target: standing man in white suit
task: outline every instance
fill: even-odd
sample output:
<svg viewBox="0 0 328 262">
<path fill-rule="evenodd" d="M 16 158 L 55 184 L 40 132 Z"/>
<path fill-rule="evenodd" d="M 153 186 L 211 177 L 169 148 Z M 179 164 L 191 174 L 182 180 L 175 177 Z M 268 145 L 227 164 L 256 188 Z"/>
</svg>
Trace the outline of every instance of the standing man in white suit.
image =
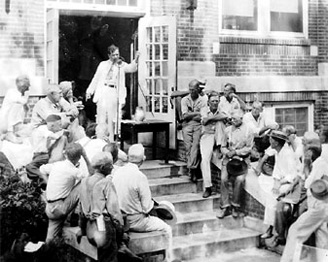
<svg viewBox="0 0 328 262">
<path fill-rule="evenodd" d="M 125 73 L 132 73 L 137 71 L 137 66 L 139 55 L 139 53 L 136 54 L 136 58 L 129 64 L 128 64 L 120 59 L 119 47 L 112 45 L 108 47 L 109 60 L 100 63 L 92 80 L 86 92 L 86 99 L 90 99 L 92 94 L 94 93 L 93 102 L 97 104 L 97 114 L 96 121 L 98 125 L 105 124 L 108 126 L 109 136 L 110 141 L 114 141 L 114 135 L 119 129 L 119 123 L 117 123 L 115 128 L 114 123 L 121 118 L 121 110 L 125 103 L 127 93 L 125 85 Z"/>
</svg>

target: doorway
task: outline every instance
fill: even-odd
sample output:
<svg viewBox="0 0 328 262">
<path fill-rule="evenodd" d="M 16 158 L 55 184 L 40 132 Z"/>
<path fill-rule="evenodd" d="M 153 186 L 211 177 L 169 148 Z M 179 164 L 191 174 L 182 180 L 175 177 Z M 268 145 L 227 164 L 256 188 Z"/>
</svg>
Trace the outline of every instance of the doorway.
<svg viewBox="0 0 328 262">
<path fill-rule="evenodd" d="M 113 44 L 119 47 L 122 60 L 130 63 L 137 47 L 136 31 L 138 26 L 138 19 L 134 18 L 122 18 L 102 16 L 82 15 L 59 14 L 59 61 L 58 78 L 59 82 L 64 81 L 75 81 L 74 96 L 79 100 L 83 101 L 87 118 L 92 121 L 95 121 L 96 107 L 92 100 L 85 101 L 85 92 L 89 85 L 100 62 L 108 59 L 107 47 Z M 126 79 L 127 95 L 125 107 L 123 109 L 123 119 L 131 119 L 132 110 L 135 106 L 137 102 L 137 74 L 127 74 Z"/>
</svg>

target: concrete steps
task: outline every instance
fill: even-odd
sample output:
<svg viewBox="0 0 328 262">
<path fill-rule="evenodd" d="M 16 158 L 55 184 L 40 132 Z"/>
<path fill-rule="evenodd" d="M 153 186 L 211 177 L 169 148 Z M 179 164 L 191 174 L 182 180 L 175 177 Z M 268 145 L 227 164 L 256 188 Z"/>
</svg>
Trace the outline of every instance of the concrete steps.
<svg viewBox="0 0 328 262">
<path fill-rule="evenodd" d="M 212 231 L 219 231 L 223 228 L 231 229 L 243 227 L 245 221 L 241 218 L 236 219 L 231 216 L 226 217 L 223 219 L 218 219 L 216 216 L 217 211 L 215 210 L 213 211 L 206 211 L 186 213 L 177 213 L 177 223 L 172 228 L 173 236 L 182 236 L 186 235 L 202 233 Z"/>
<path fill-rule="evenodd" d="M 258 246 L 260 233 L 246 228 L 242 228 L 228 229 L 223 227 L 217 231 L 211 231 L 195 234 L 186 235 L 182 236 L 177 236 L 173 238 L 173 256 L 181 260 L 188 260 L 196 258 L 201 258 L 214 256 L 220 253 L 232 252 L 238 250 Z"/>
<path fill-rule="evenodd" d="M 171 161 L 167 164 L 162 160 L 148 160 L 144 162 L 140 168 L 141 171 L 146 175 L 149 180 L 167 177 L 176 177 L 182 175 L 186 175 L 187 173 L 186 165 L 184 162 L 178 161 Z"/>
<path fill-rule="evenodd" d="M 188 176 L 181 176 L 177 177 L 168 177 L 155 179 L 151 179 L 150 178 L 149 183 L 151 190 L 151 192 L 153 197 L 166 195 L 173 195 L 177 193 L 181 194 L 188 193 L 194 193 L 198 192 L 203 189 L 202 188 L 202 183 L 200 182 L 196 184 L 191 182 Z"/>
<path fill-rule="evenodd" d="M 195 193 L 189 193 L 159 196 L 153 198 L 158 202 L 162 201 L 163 200 L 169 201 L 174 204 L 175 210 L 178 212 L 183 213 L 187 213 L 205 211 L 210 211 L 219 208 L 219 201 L 220 195 L 213 195 L 206 199 L 202 198 L 202 192 L 199 192 Z"/>
<path fill-rule="evenodd" d="M 180 162 L 170 161 L 169 164 L 164 164 L 163 161 L 151 160 L 142 165 L 142 171 L 147 175 L 153 198 L 158 202 L 165 200 L 169 201 L 174 204 L 177 216 L 177 223 L 172 227 L 173 237 L 173 257 L 185 261 L 193 261 L 197 262 L 208 261 L 213 258 L 216 258 L 215 262 L 219 261 L 226 262 L 239 261 L 234 259 L 230 260 L 221 260 L 222 253 L 226 256 L 250 248 L 256 249 L 259 244 L 259 235 L 262 233 L 251 228 L 258 228 L 256 219 L 246 217 L 235 219 L 231 216 L 226 217 L 223 219 L 217 219 L 216 214 L 219 207 L 220 194 L 213 195 L 205 199 L 202 196 L 202 182 L 192 183 L 186 175 L 185 163 Z M 149 254 L 157 254 L 168 248 L 168 238 L 161 232 L 157 232 L 137 233 L 131 232 L 129 247 L 137 254 L 146 258 Z M 88 255 L 92 257 L 96 255 L 96 250 L 88 243 L 86 239 L 82 239 L 83 245 L 78 246 L 76 242 L 74 230 L 70 230 L 70 240 L 73 246 L 85 253 L 87 248 L 91 250 Z M 157 256 L 157 259 L 148 261 L 163 262 L 163 256 Z M 258 262 L 256 261 L 248 260 L 251 262 Z"/>
</svg>

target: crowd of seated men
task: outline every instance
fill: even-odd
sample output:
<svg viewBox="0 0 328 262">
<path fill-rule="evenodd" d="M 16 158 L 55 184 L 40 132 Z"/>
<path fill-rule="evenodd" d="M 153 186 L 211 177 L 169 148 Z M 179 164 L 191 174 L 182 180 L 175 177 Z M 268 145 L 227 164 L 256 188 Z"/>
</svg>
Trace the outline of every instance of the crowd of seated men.
<svg viewBox="0 0 328 262">
<path fill-rule="evenodd" d="M 71 216 L 78 214 L 80 218 L 79 222 L 80 230 L 76 235 L 78 243 L 84 234 L 91 244 L 97 247 L 99 261 L 142 261 L 128 247 L 129 237 L 127 232 L 131 231 L 140 232 L 160 231 L 166 235 L 170 248 L 172 245 L 172 230 L 170 224 L 175 224 L 176 218 L 172 203 L 165 201 L 157 203 L 152 198 L 147 178 L 139 169 L 145 159 L 145 150 L 141 144 L 132 145 L 127 154 L 120 150 L 116 142 L 108 140 L 109 134 L 106 126 L 90 122 L 85 129 L 79 123 L 79 109 L 83 109 L 80 104 L 76 104 L 71 98 L 72 88 L 71 82 L 64 82 L 59 85 L 50 85 L 46 97 L 40 99 L 33 107 L 29 135 L 23 137 L 16 127 L 24 123 L 25 115 L 17 115 L 17 107 L 23 111 L 28 99 L 24 96 L 29 86 L 29 80 L 27 76 L 17 77 L 17 92 L 10 92 L 1 110 L 3 119 L 11 119 L 2 129 L 1 139 L 18 147 L 27 139 L 31 142 L 33 155 L 26 167 L 27 176 L 30 182 L 40 185 L 44 190 L 44 199 L 46 203 L 45 212 L 49 220 L 45 245 L 49 245 L 62 235 L 64 223 Z M 171 247 L 166 253 L 166 259 L 171 260 Z"/>
<path fill-rule="evenodd" d="M 265 194 L 265 209 L 264 222 L 268 227 L 267 231 L 261 235 L 262 239 L 273 238 L 273 246 L 285 245 L 287 234 L 287 243 L 304 242 L 314 232 L 316 236 L 316 246 L 328 249 L 327 218 L 321 220 L 307 231 L 305 237 L 304 232 L 296 234 L 296 226 L 292 226 L 288 235 L 289 226 L 301 223 L 302 227 L 307 222 L 298 222 L 309 209 L 309 200 L 318 193 L 323 195 L 321 200 L 316 202 L 316 207 L 320 206 L 327 211 L 322 214 L 327 214 L 328 207 L 327 202 L 328 187 L 325 179 L 328 179 L 328 169 L 323 166 L 327 164 L 327 141 L 328 129 L 322 126 L 315 132 L 306 132 L 302 139 L 296 135 L 297 131 L 293 125 L 280 126 L 264 113 L 263 104 L 258 100 L 253 102 L 251 108 L 247 108 L 244 102 L 236 93 L 236 87 L 232 84 L 228 83 L 224 86 L 223 95 L 215 91 L 208 91 L 204 92 L 202 83 L 196 79 L 189 82 L 189 92 L 178 92 L 171 97 L 181 97 L 181 112 L 178 112 L 186 151 L 186 159 L 191 181 L 197 181 L 197 169 L 201 169 L 204 189 L 203 198 L 210 197 L 213 191 L 211 168 L 211 161 L 219 167 L 221 182 L 220 189 L 221 205 L 216 217 L 222 218 L 229 214 L 235 217 L 240 216 L 242 209 L 240 205 L 240 196 L 248 171 L 247 167 L 252 160 L 258 162 L 255 172 L 258 176 L 259 183 Z M 230 201 L 228 190 L 230 180 L 232 184 L 232 197 Z M 285 250 L 290 252 L 295 249 L 294 246 Z M 287 257 L 293 257 L 289 254 L 282 257 L 288 261 Z M 310 223 L 315 220 L 312 216 Z"/>
<path fill-rule="evenodd" d="M 141 232 L 161 231 L 167 235 L 169 245 L 172 246 L 172 230 L 170 224 L 174 219 L 174 206 L 170 203 L 156 203 L 152 198 L 147 178 L 139 169 L 146 157 L 142 144 L 131 145 L 127 155 L 119 149 L 113 141 L 108 141 L 109 135 L 105 126 L 92 123 L 84 129 L 79 123 L 79 110 L 84 109 L 71 99 L 71 86 L 67 83 L 49 86 L 46 97 L 39 100 L 33 108 L 31 124 L 27 127 L 23 126 L 27 105 L 26 93 L 30 83 L 26 76 L 21 76 L 16 79 L 17 90 L 8 92 L 1 109 L 1 138 L 19 145 L 24 138 L 21 131 L 28 128 L 33 150 L 33 156 L 26 168 L 28 178 L 45 188 L 46 212 L 49 219 L 49 224 L 46 242 L 51 242 L 61 234 L 64 222 L 77 206 L 80 206 L 80 229 L 77 239 L 84 235 L 98 248 L 100 260 L 111 257 L 115 262 L 120 250 L 126 254 L 134 261 L 141 260 L 127 248 L 128 240 L 126 230 Z M 328 230 L 327 226 L 328 208 L 328 174 L 327 129 L 322 127 L 316 132 L 306 132 L 300 141 L 293 126 L 280 127 L 263 113 L 263 104 L 259 101 L 254 101 L 251 108 L 247 108 L 245 103 L 236 93 L 236 87 L 229 83 L 224 86 L 223 95 L 215 91 L 204 92 L 202 84 L 197 80 L 192 80 L 189 84 L 189 93 L 184 93 L 181 102 L 181 119 L 182 131 L 186 152 L 186 161 L 191 181 L 196 182 L 198 173 L 202 173 L 204 189 L 203 197 L 208 198 L 214 193 L 212 182 L 211 161 L 215 161 L 220 170 L 220 208 L 216 216 L 221 219 L 230 214 L 235 218 L 242 215 L 242 193 L 251 160 L 259 161 L 255 171 L 258 176 L 259 182 L 266 194 L 264 224 L 268 225 L 267 231 L 260 236 L 264 239 L 274 237 L 274 245 L 287 245 L 282 260 L 288 262 L 298 242 L 303 243 L 314 233 L 317 247 L 328 248 Z M 232 183 L 232 198 L 229 194 L 229 183 Z M 68 99 L 63 98 L 63 92 L 68 95 Z M 167 252 L 167 258 L 171 259 L 171 253 Z"/>
</svg>

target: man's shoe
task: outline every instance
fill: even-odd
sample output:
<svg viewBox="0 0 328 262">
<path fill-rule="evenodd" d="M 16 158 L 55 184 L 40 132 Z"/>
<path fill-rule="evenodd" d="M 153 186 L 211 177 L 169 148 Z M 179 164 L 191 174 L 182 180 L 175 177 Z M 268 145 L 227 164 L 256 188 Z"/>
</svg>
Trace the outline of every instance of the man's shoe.
<svg viewBox="0 0 328 262">
<path fill-rule="evenodd" d="M 142 258 L 133 253 L 123 242 L 122 244 L 118 250 L 118 254 L 121 258 L 130 259 L 130 261 L 135 261 L 135 262 L 139 261 L 141 262 L 142 260 Z M 124 260 L 125 259 L 121 260 L 124 261 Z"/>
<path fill-rule="evenodd" d="M 270 226 L 267 231 L 265 232 L 267 233 L 265 233 L 260 236 L 261 239 L 267 239 L 272 237 L 273 236 L 272 232 L 272 228 Z"/>
<path fill-rule="evenodd" d="M 211 197 L 212 191 L 211 187 L 207 187 L 205 190 L 204 195 L 203 193 L 203 198 L 208 198 L 210 195 Z"/>
<path fill-rule="evenodd" d="M 286 239 L 284 238 L 276 237 L 273 242 L 273 246 L 276 247 L 280 245 L 285 245 L 286 243 Z"/>
<path fill-rule="evenodd" d="M 225 208 L 221 208 L 218 212 L 216 216 L 218 217 L 216 218 L 222 219 L 226 216 L 228 215 L 228 210 L 229 212 L 228 208 L 229 207 Z"/>
<path fill-rule="evenodd" d="M 234 218 L 238 218 L 239 216 L 239 212 L 238 208 L 234 207 L 232 209 L 232 215 Z"/>
</svg>

